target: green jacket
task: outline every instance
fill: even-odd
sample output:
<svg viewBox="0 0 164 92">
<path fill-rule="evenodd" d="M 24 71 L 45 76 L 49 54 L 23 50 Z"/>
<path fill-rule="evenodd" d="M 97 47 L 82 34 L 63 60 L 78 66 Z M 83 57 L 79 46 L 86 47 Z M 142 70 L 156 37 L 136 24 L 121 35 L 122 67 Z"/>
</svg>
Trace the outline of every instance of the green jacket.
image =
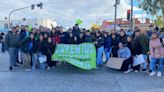
<svg viewBox="0 0 164 92">
<path fill-rule="evenodd" d="M 142 48 L 142 52 L 143 54 L 147 54 L 149 51 L 149 39 L 146 35 L 142 34 L 137 38 L 138 40 L 138 41 L 140 44 Z"/>
</svg>

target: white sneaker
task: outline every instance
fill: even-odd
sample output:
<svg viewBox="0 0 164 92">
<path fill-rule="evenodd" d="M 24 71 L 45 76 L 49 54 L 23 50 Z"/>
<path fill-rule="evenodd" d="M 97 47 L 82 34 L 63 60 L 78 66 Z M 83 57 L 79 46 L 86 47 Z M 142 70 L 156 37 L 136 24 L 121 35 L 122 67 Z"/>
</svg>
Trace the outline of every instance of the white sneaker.
<svg viewBox="0 0 164 92">
<path fill-rule="evenodd" d="M 157 72 L 157 76 L 160 77 L 162 76 L 162 73 L 161 72 Z"/>
<path fill-rule="evenodd" d="M 134 69 L 130 69 L 131 73 L 133 70 Z"/>
<path fill-rule="evenodd" d="M 31 69 L 25 69 L 26 73 L 27 72 L 31 71 Z"/>
<path fill-rule="evenodd" d="M 52 68 L 49 67 L 46 69 L 50 70 Z"/>
<path fill-rule="evenodd" d="M 54 67 L 56 66 L 52 66 L 52 69 L 56 68 Z"/>
<path fill-rule="evenodd" d="M 133 72 L 137 73 L 140 71 L 136 70 Z"/>
<path fill-rule="evenodd" d="M 156 74 L 157 73 L 153 71 L 148 75 L 151 76 L 155 76 Z"/>
<path fill-rule="evenodd" d="M 129 69 L 126 71 L 123 72 L 126 74 L 131 72 L 131 70 Z"/>
</svg>

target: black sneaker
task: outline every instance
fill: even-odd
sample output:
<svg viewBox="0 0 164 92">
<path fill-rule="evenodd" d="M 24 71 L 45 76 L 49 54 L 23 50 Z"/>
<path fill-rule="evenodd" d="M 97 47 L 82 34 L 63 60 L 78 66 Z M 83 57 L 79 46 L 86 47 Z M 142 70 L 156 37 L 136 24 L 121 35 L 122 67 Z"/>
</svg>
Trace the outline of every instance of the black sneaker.
<svg viewBox="0 0 164 92">
<path fill-rule="evenodd" d="M 146 72 L 146 69 L 143 69 L 140 71 L 145 72 Z"/>
<path fill-rule="evenodd" d="M 13 68 L 12 67 L 11 65 L 9 68 L 9 69 L 11 72 Z"/>
<path fill-rule="evenodd" d="M 14 65 L 13 68 L 19 68 L 19 66 L 18 65 Z"/>
</svg>

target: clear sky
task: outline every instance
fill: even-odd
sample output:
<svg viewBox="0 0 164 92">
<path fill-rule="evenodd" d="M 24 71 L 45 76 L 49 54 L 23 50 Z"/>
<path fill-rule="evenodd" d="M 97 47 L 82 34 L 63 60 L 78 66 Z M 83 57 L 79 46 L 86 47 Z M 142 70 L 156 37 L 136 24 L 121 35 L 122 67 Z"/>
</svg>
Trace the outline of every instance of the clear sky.
<svg viewBox="0 0 164 92">
<path fill-rule="evenodd" d="M 9 11 L 26 6 L 28 6 L 34 3 L 35 4 L 41 2 L 43 2 L 44 5 L 42 10 L 35 8 L 35 10 L 27 9 L 20 11 L 14 13 L 11 17 L 13 19 L 19 19 L 28 18 L 26 19 L 35 18 L 49 18 L 55 20 L 59 25 L 63 25 L 65 27 L 74 25 L 76 19 L 82 19 L 84 23 L 80 26 L 85 27 L 89 27 L 93 24 L 96 23 L 96 19 L 99 20 L 99 24 L 101 24 L 102 21 L 106 19 L 114 19 L 114 6 L 115 0 L 0 0 L 0 11 L 1 9 L 0 16 L 0 20 L 4 20 L 5 17 L 8 17 Z M 130 9 L 130 0 L 121 0 L 120 6 L 119 4 L 118 7 L 118 13 L 117 17 L 120 18 L 126 18 L 127 14 L 127 10 Z M 138 8 L 138 0 L 134 0 L 134 16 L 137 17 L 142 18 L 142 10 Z M 144 13 L 143 16 L 144 18 L 149 16 Z"/>
</svg>

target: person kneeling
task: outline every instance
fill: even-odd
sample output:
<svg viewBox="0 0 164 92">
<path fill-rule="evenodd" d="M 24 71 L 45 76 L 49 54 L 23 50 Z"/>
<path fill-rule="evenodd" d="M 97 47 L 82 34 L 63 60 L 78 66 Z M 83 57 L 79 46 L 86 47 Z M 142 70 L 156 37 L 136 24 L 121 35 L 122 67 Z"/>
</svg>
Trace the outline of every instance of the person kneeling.
<svg viewBox="0 0 164 92">
<path fill-rule="evenodd" d="M 131 71 L 130 68 L 131 63 L 132 65 L 132 60 L 131 53 L 128 47 L 124 47 L 122 42 L 119 42 L 118 46 L 119 48 L 118 53 L 118 57 L 121 58 L 125 58 L 125 60 L 122 65 L 121 70 L 122 71 L 125 73 L 129 73 Z"/>
</svg>

